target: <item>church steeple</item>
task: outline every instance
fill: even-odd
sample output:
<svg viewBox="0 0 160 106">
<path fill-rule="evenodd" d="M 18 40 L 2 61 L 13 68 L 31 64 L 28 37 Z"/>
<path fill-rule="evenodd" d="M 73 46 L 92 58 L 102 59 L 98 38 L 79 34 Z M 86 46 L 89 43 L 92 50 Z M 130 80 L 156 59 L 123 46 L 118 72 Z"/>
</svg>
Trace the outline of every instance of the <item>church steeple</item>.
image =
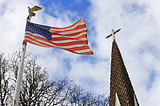
<svg viewBox="0 0 160 106">
<path fill-rule="evenodd" d="M 128 74 L 122 58 L 120 51 L 116 42 L 115 38 L 113 39 L 112 48 L 112 53 L 111 58 L 112 56 L 111 63 L 111 69 L 110 86 L 110 93 L 109 106 L 139 106 L 139 103 L 137 101 L 136 96 L 134 91 Z M 112 29 L 112 34 L 114 37 L 114 32 Z M 115 104 L 118 102 L 121 104 L 119 105 Z M 117 97 L 118 99 L 120 101 L 117 101 Z"/>
</svg>

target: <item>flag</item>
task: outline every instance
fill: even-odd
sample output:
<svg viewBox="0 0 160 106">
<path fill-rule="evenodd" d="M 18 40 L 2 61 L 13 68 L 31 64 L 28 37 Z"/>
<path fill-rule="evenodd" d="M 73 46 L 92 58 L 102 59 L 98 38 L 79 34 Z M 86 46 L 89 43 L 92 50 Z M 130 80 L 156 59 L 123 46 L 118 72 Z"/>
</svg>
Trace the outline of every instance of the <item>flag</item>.
<svg viewBox="0 0 160 106">
<path fill-rule="evenodd" d="M 85 23 L 85 21 L 81 19 L 82 20 L 80 20 L 74 24 L 68 27 L 61 28 L 55 27 L 46 26 L 33 23 L 27 21 L 25 32 L 25 35 L 23 43 L 28 42 L 32 44 L 37 45 L 43 47 L 53 47 L 62 49 L 78 54 L 89 54 L 89 55 L 93 54 L 93 53 L 89 47 L 88 45 L 87 34 L 87 29 Z"/>
</svg>

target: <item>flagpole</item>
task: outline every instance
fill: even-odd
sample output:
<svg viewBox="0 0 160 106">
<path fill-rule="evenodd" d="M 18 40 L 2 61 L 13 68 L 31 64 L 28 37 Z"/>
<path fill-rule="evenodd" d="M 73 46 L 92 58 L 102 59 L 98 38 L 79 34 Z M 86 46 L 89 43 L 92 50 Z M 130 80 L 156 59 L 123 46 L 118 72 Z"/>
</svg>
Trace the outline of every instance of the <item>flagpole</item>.
<svg viewBox="0 0 160 106">
<path fill-rule="evenodd" d="M 24 56 L 25 58 L 26 47 L 27 43 L 23 43 L 22 51 L 21 60 L 20 65 L 19 63 L 19 68 L 18 72 L 17 81 L 15 92 L 13 103 L 13 106 L 18 106 L 19 96 L 20 91 L 20 87 L 22 79 L 23 70 L 24 66 Z M 28 20 L 30 23 L 31 16 L 30 14 L 27 18 L 27 22 Z"/>
<path fill-rule="evenodd" d="M 27 42 L 23 43 L 22 53 L 21 57 L 21 61 L 19 65 L 18 75 L 17 78 L 17 82 L 15 92 L 13 103 L 13 106 L 18 106 L 19 96 L 20 91 L 20 87 L 22 79 L 23 70 L 24 66 L 24 60 L 25 56 L 26 48 L 27 43 L 25 43 Z M 31 15 L 30 14 L 27 18 L 27 22 L 28 20 L 30 22 L 31 19 Z"/>
<path fill-rule="evenodd" d="M 21 58 L 21 62 L 20 63 L 18 72 L 17 81 L 15 92 L 13 103 L 13 106 L 18 106 L 19 96 L 20 91 L 20 87 L 22 79 L 23 70 L 24 66 L 24 60 L 25 56 L 26 48 L 27 43 L 25 43 L 27 42 L 23 43 L 22 53 Z M 32 11 L 36 11 L 42 9 L 42 8 L 38 6 L 33 6 L 35 7 L 31 8 L 28 6 L 28 10 L 29 14 L 27 18 L 27 22 L 28 20 L 30 23 L 31 17 L 37 15 Z"/>
<path fill-rule="evenodd" d="M 15 92 L 13 103 L 13 106 L 18 106 L 19 96 L 20 91 L 20 87 L 22 79 L 23 70 L 24 66 L 24 60 L 26 49 L 26 47 L 27 43 L 23 43 L 22 52 L 21 58 L 21 62 L 20 62 L 18 71 L 17 82 Z M 27 21 L 30 21 L 31 17 L 31 16 L 30 14 L 27 18 Z"/>
<path fill-rule="evenodd" d="M 26 47 L 27 43 L 23 43 L 22 53 L 21 58 L 21 62 L 19 66 L 18 74 L 17 79 L 17 83 L 15 91 L 14 101 L 13 102 L 13 106 L 18 106 L 19 95 L 20 91 L 20 87 L 22 79 L 23 70 L 24 64 L 24 60 L 26 49 Z"/>
</svg>

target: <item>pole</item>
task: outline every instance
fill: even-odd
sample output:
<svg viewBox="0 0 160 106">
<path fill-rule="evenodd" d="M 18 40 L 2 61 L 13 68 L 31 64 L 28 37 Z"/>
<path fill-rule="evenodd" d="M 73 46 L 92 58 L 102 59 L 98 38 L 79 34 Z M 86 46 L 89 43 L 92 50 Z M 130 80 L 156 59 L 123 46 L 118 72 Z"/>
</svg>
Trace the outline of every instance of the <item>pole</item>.
<svg viewBox="0 0 160 106">
<path fill-rule="evenodd" d="M 18 74 L 17 79 L 17 83 L 15 91 L 14 101 L 13 102 L 13 106 L 18 106 L 18 102 L 19 98 L 20 88 L 22 77 L 24 64 L 24 60 L 26 49 L 26 43 L 23 43 L 22 53 L 21 58 L 21 62 L 19 66 Z"/>
<path fill-rule="evenodd" d="M 22 79 L 23 70 L 24 66 L 24 56 L 25 58 L 26 47 L 27 43 L 23 43 L 22 53 L 21 58 L 21 62 L 19 66 L 18 74 L 17 79 L 17 83 L 15 91 L 15 94 L 13 102 L 13 106 L 18 106 L 19 96 L 20 91 L 20 87 Z M 31 15 L 30 13 L 27 18 L 27 21 L 31 22 L 30 21 L 32 16 Z"/>
<path fill-rule="evenodd" d="M 17 79 L 17 83 L 15 91 L 15 94 L 13 102 L 13 106 L 18 106 L 19 95 L 20 91 L 20 87 L 22 79 L 23 70 L 24 64 L 24 58 L 26 50 L 26 47 L 27 43 L 23 43 L 22 53 L 21 58 L 21 62 L 19 66 L 18 74 Z M 32 16 L 35 16 L 35 13 L 32 12 L 35 11 L 42 9 L 42 8 L 38 6 L 34 6 L 33 8 L 28 7 L 29 9 L 29 14 L 27 18 L 27 21 L 31 22 L 30 21 Z"/>
</svg>

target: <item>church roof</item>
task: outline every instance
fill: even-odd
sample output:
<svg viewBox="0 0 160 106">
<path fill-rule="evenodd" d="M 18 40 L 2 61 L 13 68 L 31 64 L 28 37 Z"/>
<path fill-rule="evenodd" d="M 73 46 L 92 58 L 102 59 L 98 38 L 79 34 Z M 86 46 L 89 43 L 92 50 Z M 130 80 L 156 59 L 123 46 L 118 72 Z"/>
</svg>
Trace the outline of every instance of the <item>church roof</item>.
<svg viewBox="0 0 160 106">
<path fill-rule="evenodd" d="M 128 74 L 125 66 L 119 49 L 117 44 L 115 40 L 114 40 L 112 44 L 112 54 L 111 65 L 111 69 L 110 86 L 110 93 L 109 106 L 115 106 L 116 96 L 115 97 L 116 93 L 117 93 L 121 106 L 139 106 L 139 102 L 138 104 L 137 99 L 134 91 Z M 137 103 L 135 103 L 135 98 L 136 100 Z"/>
</svg>

